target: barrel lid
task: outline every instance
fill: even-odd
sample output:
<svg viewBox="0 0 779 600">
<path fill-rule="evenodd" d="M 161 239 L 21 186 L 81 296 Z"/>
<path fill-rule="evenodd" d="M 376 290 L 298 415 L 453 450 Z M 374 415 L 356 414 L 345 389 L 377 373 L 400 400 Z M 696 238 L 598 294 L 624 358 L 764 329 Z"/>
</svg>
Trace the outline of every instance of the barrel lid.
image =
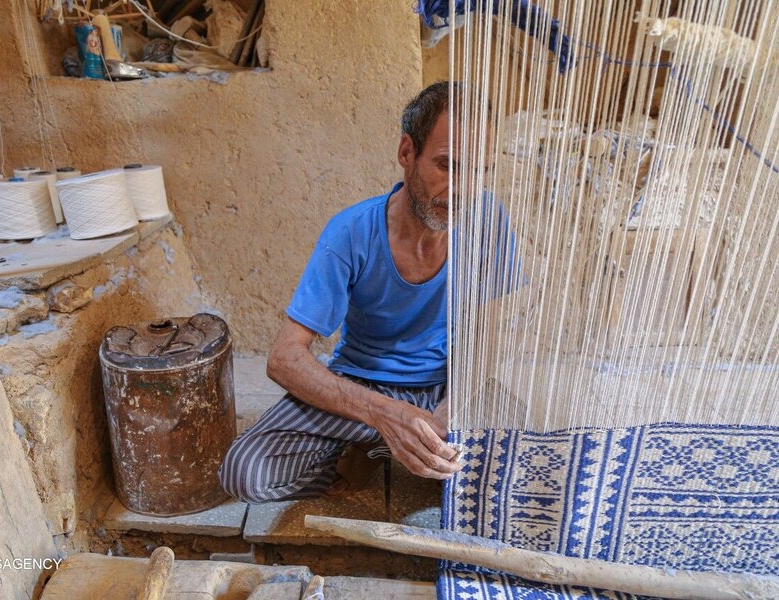
<svg viewBox="0 0 779 600">
<path fill-rule="evenodd" d="M 173 369 L 189 366 L 209 359 L 221 353 L 230 342 L 229 330 L 225 321 L 215 315 L 200 313 L 190 317 L 163 319 L 126 326 L 114 327 L 107 332 L 100 347 L 101 362 L 125 369 Z"/>
</svg>

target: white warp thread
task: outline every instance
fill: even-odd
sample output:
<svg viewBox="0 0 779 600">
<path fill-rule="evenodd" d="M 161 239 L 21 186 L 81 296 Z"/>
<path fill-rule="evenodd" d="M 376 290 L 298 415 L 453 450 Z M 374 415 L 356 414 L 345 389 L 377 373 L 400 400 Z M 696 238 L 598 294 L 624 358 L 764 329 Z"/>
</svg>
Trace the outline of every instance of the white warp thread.
<svg viewBox="0 0 779 600">
<path fill-rule="evenodd" d="M 46 171 L 38 171 L 29 175 L 27 180 L 32 181 L 41 180 L 46 181 L 48 188 L 51 202 L 56 221 L 59 224 L 64 222 L 64 217 L 58 193 L 55 184 L 57 180 L 57 176 L 53 173 Z"/>
<path fill-rule="evenodd" d="M 40 167 L 22 167 L 18 169 L 14 169 L 14 177 L 26 179 L 33 173 L 41 170 Z"/>
<path fill-rule="evenodd" d="M 46 180 L 37 181 L 22 181 L 16 182 L 0 181 L 0 239 L 7 240 L 28 239 L 43 236 L 57 229 Z"/>
<path fill-rule="evenodd" d="M 167 216 L 169 213 L 163 176 L 162 167 L 157 165 L 145 165 L 138 167 L 124 168 L 129 196 L 134 206 L 139 220 L 143 221 L 159 219 Z"/>
<path fill-rule="evenodd" d="M 56 185 L 69 228 L 71 239 L 90 239 L 120 232 L 138 225 L 135 211 L 128 195 L 124 172 L 121 168 L 58 181 Z"/>
</svg>

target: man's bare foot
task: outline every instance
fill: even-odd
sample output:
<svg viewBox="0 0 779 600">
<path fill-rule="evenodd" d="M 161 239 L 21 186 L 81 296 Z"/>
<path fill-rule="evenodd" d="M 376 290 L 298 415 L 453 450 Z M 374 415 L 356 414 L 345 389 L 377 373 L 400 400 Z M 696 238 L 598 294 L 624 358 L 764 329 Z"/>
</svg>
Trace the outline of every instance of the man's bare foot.
<svg viewBox="0 0 779 600">
<path fill-rule="evenodd" d="M 360 444 L 347 447 L 339 460 L 336 470 L 336 476 L 329 489 L 325 492 L 325 496 L 341 497 L 367 488 L 379 472 L 383 462 L 382 453 L 376 449 L 382 447 L 383 441 L 373 444 Z"/>
</svg>

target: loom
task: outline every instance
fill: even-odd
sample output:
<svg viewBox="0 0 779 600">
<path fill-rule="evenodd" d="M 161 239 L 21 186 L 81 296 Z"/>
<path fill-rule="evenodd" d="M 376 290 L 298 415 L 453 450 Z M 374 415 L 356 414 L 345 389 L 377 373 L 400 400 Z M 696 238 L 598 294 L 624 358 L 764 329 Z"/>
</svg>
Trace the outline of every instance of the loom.
<svg viewBox="0 0 779 600">
<path fill-rule="evenodd" d="M 444 528 L 505 542 L 518 548 L 662 569 L 776 575 L 779 570 L 779 423 L 777 254 L 779 217 L 777 7 L 773 0 L 737 2 L 633 0 L 622 2 L 420 1 L 419 12 L 431 27 L 459 16 L 449 36 L 451 87 L 450 126 L 452 141 L 450 267 L 450 441 L 464 445 L 465 468 L 444 488 Z M 536 582 L 447 559 L 439 584 L 439 598 L 544 598 L 615 597 L 613 592 Z"/>
</svg>

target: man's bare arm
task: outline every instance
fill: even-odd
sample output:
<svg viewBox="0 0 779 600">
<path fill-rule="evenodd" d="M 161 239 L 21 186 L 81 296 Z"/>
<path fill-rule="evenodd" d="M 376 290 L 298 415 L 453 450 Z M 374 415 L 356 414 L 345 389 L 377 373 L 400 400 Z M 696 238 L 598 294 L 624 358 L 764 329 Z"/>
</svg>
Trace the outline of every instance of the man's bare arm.
<svg viewBox="0 0 779 600">
<path fill-rule="evenodd" d="M 431 413 L 405 402 L 388 397 L 332 373 L 315 359 L 309 350 L 317 334 L 290 318 L 286 318 L 269 356 L 267 368 L 268 376 L 295 396 L 313 406 L 334 414 L 364 423 L 380 433 L 395 457 L 413 473 L 427 478 L 446 479 L 459 469 L 459 465 L 449 462 L 455 455 L 455 451 L 445 443 L 446 429 Z"/>
</svg>

